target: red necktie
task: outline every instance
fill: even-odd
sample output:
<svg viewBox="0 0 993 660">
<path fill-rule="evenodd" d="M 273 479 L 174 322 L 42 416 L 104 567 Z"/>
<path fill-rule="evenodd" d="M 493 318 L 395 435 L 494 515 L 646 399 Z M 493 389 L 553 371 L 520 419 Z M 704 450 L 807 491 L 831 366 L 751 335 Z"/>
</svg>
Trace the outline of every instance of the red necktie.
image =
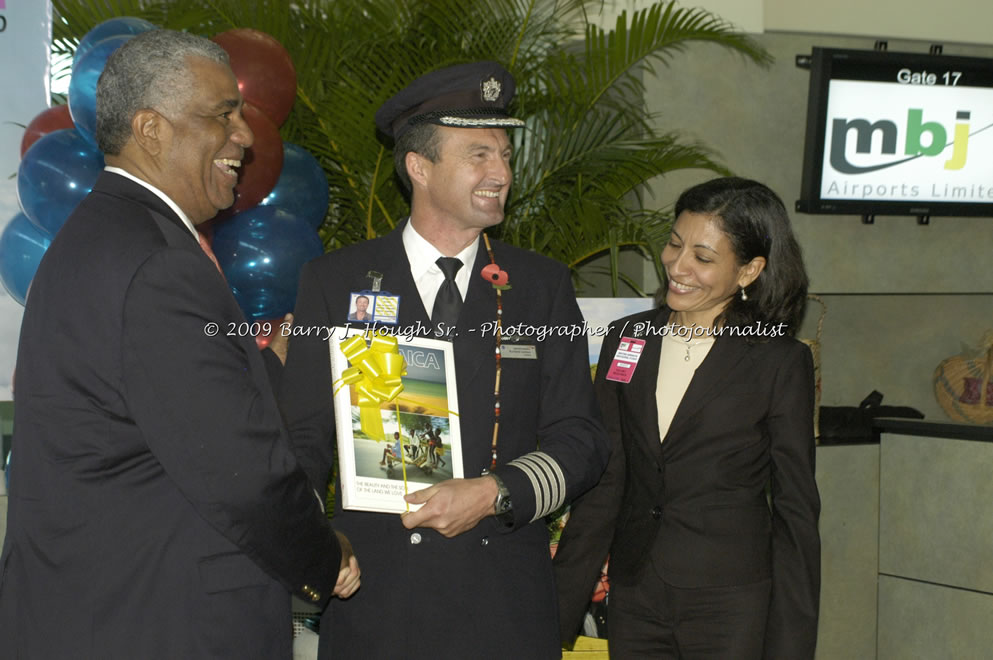
<svg viewBox="0 0 993 660">
<path fill-rule="evenodd" d="M 222 275 L 223 278 L 223 272 L 216 257 L 211 248 L 205 236 L 202 232 L 197 231 L 198 238 L 200 247 Z"/>
</svg>

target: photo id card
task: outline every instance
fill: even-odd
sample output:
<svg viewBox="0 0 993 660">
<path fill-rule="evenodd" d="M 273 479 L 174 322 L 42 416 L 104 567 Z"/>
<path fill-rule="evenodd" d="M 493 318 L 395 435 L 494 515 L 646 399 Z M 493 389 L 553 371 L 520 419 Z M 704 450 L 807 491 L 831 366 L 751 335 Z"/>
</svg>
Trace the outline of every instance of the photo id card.
<svg viewBox="0 0 993 660">
<path fill-rule="evenodd" d="M 377 292 L 361 291 L 351 293 L 346 321 L 353 323 L 373 323 L 394 325 L 398 323 L 400 296 L 391 295 L 387 292 Z"/>
</svg>

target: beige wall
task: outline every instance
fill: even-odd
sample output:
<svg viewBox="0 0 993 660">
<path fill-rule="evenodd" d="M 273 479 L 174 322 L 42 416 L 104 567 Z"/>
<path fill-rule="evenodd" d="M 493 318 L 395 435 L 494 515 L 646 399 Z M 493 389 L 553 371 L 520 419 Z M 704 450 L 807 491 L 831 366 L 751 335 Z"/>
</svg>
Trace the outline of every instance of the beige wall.
<svg viewBox="0 0 993 660">
<path fill-rule="evenodd" d="M 945 0 L 938 4 L 917 0 L 767 0 L 683 0 L 680 4 L 687 7 L 702 7 L 733 23 L 743 31 L 754 33 L 769 31 L 865 36 L 874 39 L 904 39 L 949 44 L 993 44 L 993 4 L 987 0 Z M 602 26 L 611 27 L 621 10 L 634 11 L 651 5 L 650 0 L 607 0 L 600 22 Z"/>
<path fill-rule="evenodd" d="M 679 4 L 684 7 L 700 7 L 706 9 L 738 27 L 742 31 L 757 33 L 764 31 L 764 0 L 688 0 Z M 646 0 L 606 0 L 603 11 L 597 23 L 605 28 L 610 28 L 615 24 L 617 16 L 623 11 L 627 11 L 629 15 L 635 11 L 651 6 L 653 2 Z"/>
<path fill-rule="evenodd" d="M 922 40 L 930 43 L 993 44 L 993 4 L 986 0 L 944 0 L 939 3 L 911 0 L 764 0 L 764 30 L 846 35 L 860 35 L 875 39 L 901 39 Z"/>
</svg>

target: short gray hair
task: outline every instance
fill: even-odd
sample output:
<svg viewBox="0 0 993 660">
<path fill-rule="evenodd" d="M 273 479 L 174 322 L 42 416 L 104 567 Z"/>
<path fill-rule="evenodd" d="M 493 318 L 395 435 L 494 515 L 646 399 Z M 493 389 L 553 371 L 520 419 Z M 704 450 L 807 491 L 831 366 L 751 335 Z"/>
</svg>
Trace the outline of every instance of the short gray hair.
<svg viewBox="0 0 993 660">
<path fill-rule="evenodd" d="M 415 125 L 397 138 L 394 148 L 394 160 L 395 170 L 404 190 L 408 194 L 412 193 L 412 184 L 406 166 L 406 154 L 413 151 L 426 158 L 433 163 L 439 161 L 440 153 L 441 133 L 438 125 L 426 122 Z"/>
<path fill-rule="evenodd" d="M 96 95 L 96 137 L 99 148 L 104 154 L 118 155 L 131 137 L 131 121 L 135 113 L 142 109 L 169 110 L 186 101 L 190 94 L 188 57 L 199 57 L 227 65 L 229 61 L 226 51 L 219 45 L 202 37 L 179 31 L 160 29 L 142 33 L 127 41 L 111 55 L 98 81 Z"/>
</svg>

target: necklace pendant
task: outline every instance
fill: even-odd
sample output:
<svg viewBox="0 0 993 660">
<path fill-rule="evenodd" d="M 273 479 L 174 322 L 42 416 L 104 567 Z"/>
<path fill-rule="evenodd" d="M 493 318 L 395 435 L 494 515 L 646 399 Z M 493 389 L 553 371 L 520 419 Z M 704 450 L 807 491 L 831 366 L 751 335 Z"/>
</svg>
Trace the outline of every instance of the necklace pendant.
<svg viewBox="0 0 993 660">
<path fill-rule="evenodd" d="M 689 362 L 691 358 L 690 357 L 689 351 L 687 351 L 687 353 L 684 358 L 684 362 L 685 361 Z"/>
</svg>

